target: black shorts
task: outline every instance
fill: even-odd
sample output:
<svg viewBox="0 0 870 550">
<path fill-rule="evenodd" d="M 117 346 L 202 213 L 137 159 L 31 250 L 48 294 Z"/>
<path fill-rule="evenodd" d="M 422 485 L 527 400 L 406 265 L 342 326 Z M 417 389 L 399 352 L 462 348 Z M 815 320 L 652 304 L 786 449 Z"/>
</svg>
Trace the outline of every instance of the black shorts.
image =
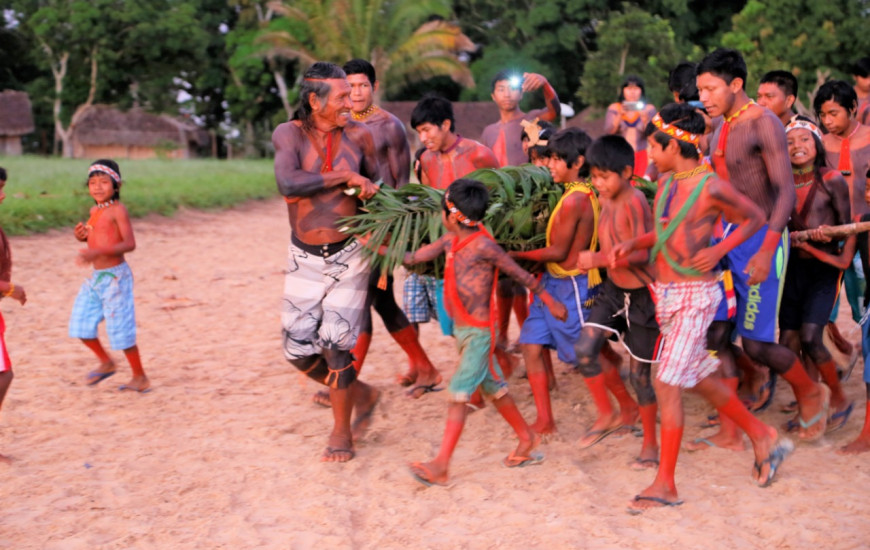
<svg viewBox="0 0 870 550">
<path fill-rule="evenodd" d="M 609 280 L 605 280 L 595 300 L 586 323 L 600 325 L 622 334 L 625 342 L 632 354 L 642 359 L 651 360 L 656 357 L 660 334 L 655 312 L 655 304 L 649 288 L 623 289 L 618 287 Z"/>
<path fill-rule="evenodd" d="M 789 260 L 786 273 L 779 314 L 779 322 L 780 330 L 799 330 L 802 324 L 815 324 L 823 326 L 827 323 L 836 301 L 842 277 L 842 270 L 813 258 L 798 258 L 795 251 Z"/>
</svg>

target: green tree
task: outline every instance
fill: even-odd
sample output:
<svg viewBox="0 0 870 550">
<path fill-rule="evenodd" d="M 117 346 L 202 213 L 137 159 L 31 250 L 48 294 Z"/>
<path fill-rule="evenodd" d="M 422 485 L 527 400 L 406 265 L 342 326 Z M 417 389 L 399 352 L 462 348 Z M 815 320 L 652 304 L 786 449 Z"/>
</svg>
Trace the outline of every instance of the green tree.
<svg viewBox="0 0 870 550">
<path fill-rule="evenodd" d="M 620 12 L 614 12 L 596 27 L 596 51 L 590 55 L 585 67 L 580 89 L 577 94 L 585 103 L 603 107 L 617 99 L 620 85 L 627 74 L 635 74 L 644 78 L 647 98 L 658 105 L 668 99 L 667 78 L 669 70 L 679 62 L 681 57 L 675 43 L 675 35 L 668 21 L 656 15 L 652 15 L 631 4 L 625 3 Z"/>
<path fill-rule="evenodd" d="M 389 94 L 413 82 L 444 75 L 465 86 L 474 86 L 469 68 L 460 58 L 460 53 L 473 50 L 475 46 L 457 25 L 446 20 L 452 14 L 448 0 L 419 0 L 415 2 L 382 0 L 297 0 L 281 3 L 270 3 L 270 7 L 288 19 L 305 24 L 290 30 L 266 31 L 260 38 L 271 46 L 269 54 L 299 61 L 304 68 L 316 61 L 330 61 L 341 64 L 353 58 L 368 59 L 375 68 L 382 86 L 380 94 Z"/>
<path fill-rule="evenodd" d="M 748 71 L 747 91 L 754 96 L 760 77 L 767 71 L 780 69 L 790 71 L 798 78 L 801 109 L 806 112 L 819 85 L 829 76 L 848 79 L 848 68 L 854 59 L 866 55 L 870 48 L 870 0 L 830 0 L 823 2 L 808 0 L 750 0 L 741 12 L 733 17 L 732 30 L 723 36 L 722 45 L 739 50 L 746 60 Z"/>
<path fill-rule="evenodd" d="M 545 75 L 564 101 L 574 96 L 587 58 L 595 40 L 595 20 L 605 18 L 610 8 L 608 0 L 523 0 L 506 3 L 498 0 L 455 0 L 456 10 L 465 30 L 476 43 L 482 44 L 483 56 L 471 65 L 476 77 L 481 84 L 476 90 L 463 92 L 463 99 L 487 100 L 490 96 L 489 80 L 499 69 L 511 68 L 526 71 L 531 70 Z"/>
<path fill-rule="evenodd" d="M 206 41 L 205 32 L 199 27 L 194 4 L 185 0 L 155 0 L 133 3 L 120 0 L 14 0 L 11 5 L 15 19 L 38 46 L 40 62 L 50 70 L 53 86 L 52 110 L 56 142 L 62 142 L 64 156 L 72 156 L 70 134 L 83 110 L 97 101 L 125 106 L 138 105 L 158 112 L 174 104 L 179 85 L 177 81 L 185 71 L 200 64 Z"/>
</svg>

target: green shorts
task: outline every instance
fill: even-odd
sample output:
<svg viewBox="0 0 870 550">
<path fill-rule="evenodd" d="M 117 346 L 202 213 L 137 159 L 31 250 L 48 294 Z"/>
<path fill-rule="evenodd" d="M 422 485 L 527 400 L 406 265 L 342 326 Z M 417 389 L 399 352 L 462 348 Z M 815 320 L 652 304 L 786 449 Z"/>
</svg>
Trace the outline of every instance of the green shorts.
<svg viewBox="0 0 870 550">
<path fill-rule="evenodd" d="M 496 359 L 494 355 L 490 366 L 491 337 L 489 329 L 458 325 L 454 325 L 454 334 L 460 356 L 460 364 L 450 381 L 448 390 L 452 401 L 457 402 L 468 402 L 472 394 L 479 388 L 483 394 L 494 399 L 504 396 L 509 389 Z"/>
</svg>

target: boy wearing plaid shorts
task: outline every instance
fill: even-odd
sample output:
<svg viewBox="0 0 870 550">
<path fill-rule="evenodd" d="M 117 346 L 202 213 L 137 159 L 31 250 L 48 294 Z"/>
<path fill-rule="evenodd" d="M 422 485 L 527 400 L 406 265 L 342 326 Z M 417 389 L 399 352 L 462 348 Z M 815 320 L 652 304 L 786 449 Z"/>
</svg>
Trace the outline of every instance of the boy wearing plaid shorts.
<svg viewBox="0 0 870 550">
<path fill-rule="evenodd" d="M 80 249 L 78 258 L 81 264 L 93 264 L 94 271 L 81 287 L 74 304 L 69 326 L 69 337 L 78 338 L 99 358 L 100 366 L 86 376 L 86 383 L 92 386 L 115 374 L 116 366 L 99 341 L 97 327 L 104 319 L 111 349 L 122 349 L 132 369 L 132 378 L 128 383 L 121 385 L 119 389 L 143 393 L 150 390 L 150 382 L 143 370 L 137 345 L 133 293 L 133 277 L 124 255 L 134 250 L 136 245 L 128 212 L 120 200 L 121 179 L 119 166 L 113 160 L 98 160 L 89 167 L 87 184 L 89 193 L 96 203 L 90 210 L 90 219 L 85 223 L 79 222 L 74 229 L 75 238 L 87 244 L 87 248 Z"/>
<path fill-rule="evenodd" d="M 700 163 L 699 140 L 705 129 L 703 117 L 687 104 L 670 104 L 654 117 L 646 129 L 650 155 L 660 174 L 672 173 L 667 179 L 662 178 L 655 202 L 654 230 L 620 245 L 612 251 L 610 261 L 615 262 L 635 250 L 650 248 L 657 272 L 653 289 L 656 300 L 656 312 L 665 342 L 654 384 L 661 417 L 661 457 L 656 479 L 630 502 L 628 513 L 639 513 L 648 508 L 680 505 L 674 475 L 683 429 L 682 390 L 692 388 L 713 404 L 722 416 L 730 419 L 746 432 L 752 442 L 755 454 L 753 478 L 759 486 L 766 487 L 772 483 L 780 465 L 794 446 L 789 440 L 779 438 L 776 429 L 766 425 L 752 415 L 737 397 L 736 392 L 714 375 L 720 361 L 707 350 L 706 334 L 722 296 L 714 269 L 725 254 L 753 235 L 765 223 L 761 209 L 726 181 L 717 177 L 708 166 Z M 723 240 L 710 247 L 714 226 L 720 215 L 739 226 Z"/>
</svg>

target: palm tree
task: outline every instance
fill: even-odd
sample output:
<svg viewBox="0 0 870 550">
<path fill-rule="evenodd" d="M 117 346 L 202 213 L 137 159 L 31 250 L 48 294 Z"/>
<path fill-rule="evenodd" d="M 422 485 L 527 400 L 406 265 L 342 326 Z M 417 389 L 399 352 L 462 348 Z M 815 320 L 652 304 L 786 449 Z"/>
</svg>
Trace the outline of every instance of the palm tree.
<svg viewBox="0 0 870 550">
<path fill-rule="evenodd" d="M 438 76 L 447 76 L 463 86 L 474 87 L 472 73 L 459 57 L 462 52 L 474 51 L 476 47 L 457 25 L 446 20 L 451 15 L 451 3 L 446 0 L 285 0 L 270 3 L 268 8 L 287 18 L 303 23 L 306 31 L 294 33 L 286 30 L 263 31 L 260 40 L 270 45 L 267 55 L 296 59 L 304 68 L 318 61 L 330 61 L 341 64 L 353 58 L 361 58 L 371 61 L 381 82 L 380 94 L 398 91 L 407 84 Z"/>
</svg>

